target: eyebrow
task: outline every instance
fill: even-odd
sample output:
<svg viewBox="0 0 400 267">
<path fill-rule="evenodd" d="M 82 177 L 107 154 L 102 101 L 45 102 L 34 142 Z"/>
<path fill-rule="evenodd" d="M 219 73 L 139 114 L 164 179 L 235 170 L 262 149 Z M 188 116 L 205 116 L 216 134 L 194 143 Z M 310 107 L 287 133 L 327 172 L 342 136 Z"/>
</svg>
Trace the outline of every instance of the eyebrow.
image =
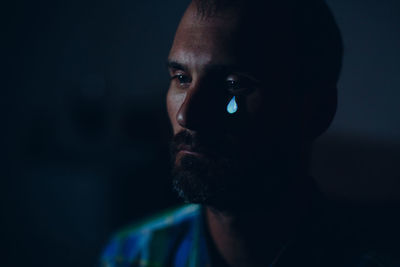
<svg viewBox="0 0 400 267">
<path fill-rule="evenodd" d="M 235 72 L 239 71 L 239 72 L 243 71 L 243 68 L 241 68 L 237 65 L 233 64 L 209 64 L 205 66 L 208 71 L 225 72 L 231 72 L 235 71 Z M 173 60 L 167 60 L 166 65 L 168 68 L 173 69 L 179 70 L 188 71 L 188 67 L 185 65 Z"/>
<path fill-rule="evenodd" d="M 166 64 L 167 68 L 172 69 L 187 71 L 188 70 L 187 66 L 183 65 L 184 64 L 179 63 L 176 61 L 171 60 L 167 60 Z"/>
</svg>

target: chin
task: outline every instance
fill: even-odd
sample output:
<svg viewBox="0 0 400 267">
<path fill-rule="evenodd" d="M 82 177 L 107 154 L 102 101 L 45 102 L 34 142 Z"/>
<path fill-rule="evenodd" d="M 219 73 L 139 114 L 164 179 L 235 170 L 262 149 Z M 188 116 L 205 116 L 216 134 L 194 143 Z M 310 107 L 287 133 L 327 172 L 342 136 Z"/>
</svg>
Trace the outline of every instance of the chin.
<svg viewBox="0 0 400 267">
<path fill-rule="evenodd" d="M 176 157 L 173 169 L 173 188 L 180 198 L 182 198 L 186 203 L 208 204 L 218 194 L 220 194 L 223 189 L 226 175 L 222 171 L 219 164 L 217 164 L 215 160 L 211 160 L 203 155 L 188 153 L 178 153 Z"/>
<path fill-rule="evenodd" d="M 280 192 L 287 181 L 285 177 L 267 167 L 273 162 L 257 161 L 247 162 L 248 164 L 242 161 L 234 161 L 223 158 L 215 159 L 211 159 L 201 156 L 186 153 L 176 157 L 173 172 L 173 189 L 184 202 L 199 204 L 210 206 L 218 210 L 228 212 L 234 212 L 244 207 L 252 207 L 267 202 Z"/>
</svg>

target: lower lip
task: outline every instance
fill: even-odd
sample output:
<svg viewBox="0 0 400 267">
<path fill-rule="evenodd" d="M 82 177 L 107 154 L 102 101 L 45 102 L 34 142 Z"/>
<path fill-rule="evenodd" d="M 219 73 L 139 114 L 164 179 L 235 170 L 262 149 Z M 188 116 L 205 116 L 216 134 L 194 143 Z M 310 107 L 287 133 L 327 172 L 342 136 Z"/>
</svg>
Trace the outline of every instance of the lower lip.
<svg viewBox="0 0 400 267">
<path fill-rule="evenodd" d="M 200 157 L 204 155 L 203 154 L 198 152 L 190 151 L 186 150 L 182 150 L 177 153 L 179 154 L 186 154 Z"/>
</svg>

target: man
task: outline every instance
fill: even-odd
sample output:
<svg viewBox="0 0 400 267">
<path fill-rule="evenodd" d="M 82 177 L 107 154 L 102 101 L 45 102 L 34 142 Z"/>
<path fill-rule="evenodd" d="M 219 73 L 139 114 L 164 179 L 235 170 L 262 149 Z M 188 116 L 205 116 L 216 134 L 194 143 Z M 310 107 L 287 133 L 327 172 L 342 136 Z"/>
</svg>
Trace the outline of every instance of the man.
<svg viewBox="0 0 400 267">
<path fill-rule="evenodd" d="M 187 9 L 179 25 L 168 59 L 168 67 L 171 79 L 167 100 L 167 108 L 174 135 L 171 147 L 175 190 L 188 205 L 175 209 L 138 224 L 117 235 L 105 250 L 102 260 L 103 266 L 368 266 L 380 266 L 376 259 L 362 251 L 347 251 L 344 244 L 338 243 L 322 220 L 323 199 L 308 172 L 309 157 L 313 140 L 327 129 L 336 111 L 336 85 L 341 67 L 342 47 L 340 33 L 328 8 L 321 0 L 292 1 L 222 0 L 194 0 Z"/>
</svg>

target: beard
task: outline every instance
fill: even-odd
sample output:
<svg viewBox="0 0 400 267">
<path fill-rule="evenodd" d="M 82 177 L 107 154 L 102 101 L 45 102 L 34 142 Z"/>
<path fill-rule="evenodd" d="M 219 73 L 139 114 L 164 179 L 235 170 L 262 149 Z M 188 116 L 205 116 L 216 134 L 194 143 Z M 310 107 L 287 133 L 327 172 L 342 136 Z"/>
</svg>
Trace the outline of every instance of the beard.
<svg viewBox="0 0 400 267">
<path fill-rule="evenodd" d="M 267 147 L 259 145 L 250 145 L 248 141 L 245 147 L 237 146 L 239 142 L 235 142 L 227 138 L 205 137 L 199 138 L 199 136 L 188 131 L 182 131 L 175 135 L 171 143 L 171 157 L 173 164 L 172 174 L 173 178 L 173 190 L 187 203 L 193 203 L 209 205 L 220 210 L 228 211 L 250 203 L 254 205 L 268 201 L 267 196 L 273 196 L 288 181 L 277 174 L 285 167 L 278 163 L 285 162 L 279 159 L 279 153 L 272 153 L 274 147 Z M 184 147 L 200 153 L 194 155 L 187 153 L 179 153 Z"/>
<path fill-rule="evenodd" d="M 226 194 L 227 188 L 232 182 L 225 178 L 230 176 L 232 164 L 232 159 L 225 154 L 217 153 L 225 146 L 220 142 L 210 142 L 210 139 L 201 139 L 188 131 L 182 131 L 174 136 L 171 145 L 171 157 L 173 164 L 172 172 L 173 178 L 173 189 L 177 192 L 178 196 L 188 203 L 208 204 L 216 201 L 219 196 Z M 183 154 L 179 154 L 183 147 L 187 147 L 200 153 L 200 155 Z M 210 147 L 214 148 L 211 151 Z"/>
</svg>

